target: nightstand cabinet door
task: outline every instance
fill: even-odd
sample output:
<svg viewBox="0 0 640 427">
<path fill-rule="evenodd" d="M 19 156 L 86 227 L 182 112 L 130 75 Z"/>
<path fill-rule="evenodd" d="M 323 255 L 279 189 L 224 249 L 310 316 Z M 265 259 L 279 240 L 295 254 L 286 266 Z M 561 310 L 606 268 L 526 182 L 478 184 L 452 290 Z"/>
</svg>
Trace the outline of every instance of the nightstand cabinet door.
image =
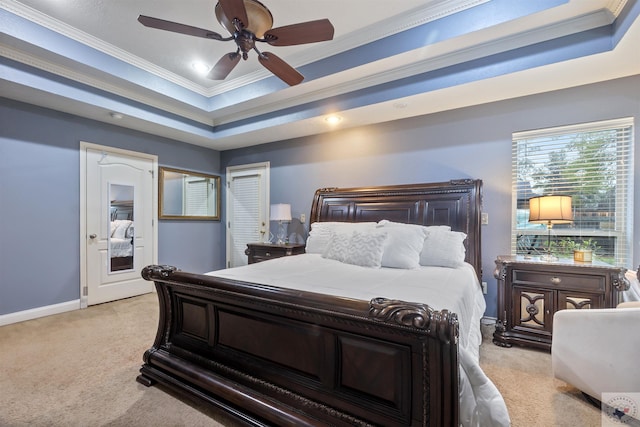
<svg viewBox="0 0 640 427">
<path fill-rule="evenodd" d="M 567 309 L 582 309 L 605 308 L 603 294 L 596 294 L 573 291 L 557 291 L 557 297 L 558 301 L 557 306 L 558 310 Z"/>
<path fill-rule="evenodd" d="M 494 334 L 494 344 L 509 347 L 514 344 L 531 346 L 547 350 L 551 349 L 553 326 L 553 316 L 558 310 L 573 309 L 590 309 L 615 307 L 620 299 L 620 292 L 629 288 L 629 283 L 625 276 L 626 269 L 607 265 L 603 263 L 581 264 L 575 263 L 571 260 L 563 260 L 559 262 L 545 263 L 537 260 L 511 256 L 500 256 L 496 261 L 496 268 L 494 275 L 498 281 L 498 317 Z"/>
<path fill-rule="evenodd" d="M 512 312 L 513 314 L 511 322 L 514 331 L 531 334 L 531 338 L 538 335 L 550 340 L 552 329 L 552 314 L 554 303 L 554 296 L 553 291 L 541 289 L 539 290 L 518 286 L 514 286 L 512 292 L 512 299 L 514 306 Z"/>
</svg>

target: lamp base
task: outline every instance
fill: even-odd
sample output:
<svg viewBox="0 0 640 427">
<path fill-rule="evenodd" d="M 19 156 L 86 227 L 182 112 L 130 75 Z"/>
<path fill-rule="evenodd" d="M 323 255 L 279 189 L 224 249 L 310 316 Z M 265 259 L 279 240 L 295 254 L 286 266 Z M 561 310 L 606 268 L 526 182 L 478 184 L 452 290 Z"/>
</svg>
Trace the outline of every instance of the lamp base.
<svg viewBox="0 0 640 427">
<path fill-rule="evenodd" d="M 558 261 L 558 257 L 555 256 L 550 254 L 540 255 L 540 260 L 546 262 L 553 262 Z"/>
<path fill-rule="evenodd" d="M 276 244 L 281 245 L 283 245 L 287 243 L 286 234 L 284 228 L 283 222 L 279 220 L 279 225 L 278 232 L 276 238 Z"/>
</svg>

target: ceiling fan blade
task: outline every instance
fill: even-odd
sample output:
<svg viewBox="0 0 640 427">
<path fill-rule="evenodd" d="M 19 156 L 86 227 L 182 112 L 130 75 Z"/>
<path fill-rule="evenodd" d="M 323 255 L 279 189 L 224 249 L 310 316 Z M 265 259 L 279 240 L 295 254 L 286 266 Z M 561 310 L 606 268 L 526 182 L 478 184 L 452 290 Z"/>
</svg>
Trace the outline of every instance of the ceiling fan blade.
<svg viewBox="0 0 640 427">
<path fill-rule="evenodd" d="M 242 23 L 242 27 L 245 28 L 249 26 L 249 23 L 246 9 L 244 4 L 244 0 L 220 0 L 218 1 L 225 15 L 232 23 L 234 18 L 238 19 Z"/>
<path fill-rule="evenodd" d="M 224 55 L 215 65 L 208 74 L 207 78 L 214 80 L 224 80 L 228 75 L 235 67 L 238 63 L 240 59 L 241 55 L 237 52 L 233 52 Z"/>
<path fill-rule="evenodd" d="M 215 32 L 208 30 L 195 27 L 174 22 L 142 15 L 139 14 L 138 21 L 145 26 L 177 33 L 206 38 L 217 40 L 229 40 L 233 38 L 225 38 Z"/>
<path fill-rule="evenodd" d="M 260 63 L 266 68 L 286 83 L 292 86 L 299 84 L 304 78 L 304 76 L 273 53 L 267 52 L 263 52 L 258 58 Z"/>
<path fill-rule="evenodd" d="M 267 31 L 264 37 L 270 45 L 277 46 L 286 46 L 303 44 L 323 41 L 332 40 L 334 35 L 334 27 L 328 19 L 323 19 L 319 20 L 311 21 L 275 28 Z"/>
</svg>

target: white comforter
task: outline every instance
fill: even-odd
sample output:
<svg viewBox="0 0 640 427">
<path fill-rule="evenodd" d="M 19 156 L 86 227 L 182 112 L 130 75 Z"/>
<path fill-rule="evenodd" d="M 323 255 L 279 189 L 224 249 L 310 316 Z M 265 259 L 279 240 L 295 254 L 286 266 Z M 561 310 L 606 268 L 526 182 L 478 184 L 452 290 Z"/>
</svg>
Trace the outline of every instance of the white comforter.
<svg viewBox="0 0 640 427">
<path fill-rule="evenodd" d="M 110 254 L 111 258 L 116 257 L 125 257 L 133 255 L 133 248 L 131 238 L 119 239 L 121 238 L 113 238 L 113 236 L 110 240 L 111 250 Z"/>
<path fill-rule="evenodd" d="M 207 274 L 225 278 L 364 300 L 380 297 L 425 303 L 437 310 L 447 309 L 458 315 L 460 327 L 459 355 L 460 365 L 460 419 L 463 426 L 510 426 L 509 416 L 503 398 L 495 386 L 486 376 L 479 365 L 479 347 L 481 343 L 480 320 L 485 310 L 485 302 L 473 267 L 467 263 L 462 268 L 426 267 L 411 270 L 388 268 L 375 269 L 351 265 L 323 258 L 316 254 L 305 254 L 292 257 L 285 257 L 246 266 L 211 272 Z"/>
</svg>

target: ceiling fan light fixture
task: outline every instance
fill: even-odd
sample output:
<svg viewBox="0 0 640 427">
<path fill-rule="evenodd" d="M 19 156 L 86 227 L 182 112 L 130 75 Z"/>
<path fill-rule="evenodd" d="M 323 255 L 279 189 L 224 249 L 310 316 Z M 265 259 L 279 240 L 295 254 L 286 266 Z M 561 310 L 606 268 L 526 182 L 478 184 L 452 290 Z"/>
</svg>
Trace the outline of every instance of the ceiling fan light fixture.
<svg viewBox="0 0 640 427">
<path fill-rule="evenodd" d="M 254 34 L 258 38 L 263 39 L 265 32 L 271 29 L 273 25 L 273 16 L 266 6 L 256 0 L 244 0 L 244 4 L 249 22 L 243 24 L 247 25 L 245 29 Z M 215 7 L 215 14 L 218 21 L 230 34 L 234 34 L 236 30 L 233 23 L 224 13 L 220 4 L 218 2 Z"/>
</svg>

